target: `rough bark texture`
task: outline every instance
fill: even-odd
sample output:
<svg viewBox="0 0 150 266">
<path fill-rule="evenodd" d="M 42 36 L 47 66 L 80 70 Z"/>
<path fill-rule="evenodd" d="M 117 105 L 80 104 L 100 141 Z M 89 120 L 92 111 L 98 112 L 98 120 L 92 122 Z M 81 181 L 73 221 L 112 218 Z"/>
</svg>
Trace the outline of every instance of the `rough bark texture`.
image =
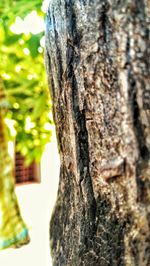
<svg viewBox="0 0 150 266">
<path fill-rule="evenodd" d="M 61 160 L 60 180 L 57 200 L 50 227 L 51 235 L 50 240 L 54 266 L 124 266 L 150 266 L 150 260 L 150 85 L 149 66 L 150 62 L 149 51 L 150 2 L 146 0 L 52 0 L 50 4 L 47 15 L 46 48 L 46 65 L 53 102 L 54 116 Z"/>
</svg>

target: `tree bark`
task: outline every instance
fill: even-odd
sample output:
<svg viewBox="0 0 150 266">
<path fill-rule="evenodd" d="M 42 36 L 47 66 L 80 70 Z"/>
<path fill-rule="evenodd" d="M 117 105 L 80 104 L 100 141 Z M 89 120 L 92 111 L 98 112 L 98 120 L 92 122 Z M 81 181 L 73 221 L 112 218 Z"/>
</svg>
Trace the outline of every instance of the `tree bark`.
<svg viewBox="0 0 150 266">
<path fill-rule="evenodd" d="M 45 58 L 48 77 L 53 103 L 54 119 L 56 126 L 57 136 L 61 161 L 60 178 L 57 201 L 50 225 L 50 242 L 54 266 L 117 266 L 150 266 L 150 94 L 149 71 L 150 59 L 149 37 L 150 15 L 150 2 L 146 0 L 54 0 L 50 2 L 47 17 L 46 42 Z"/>
</svg>

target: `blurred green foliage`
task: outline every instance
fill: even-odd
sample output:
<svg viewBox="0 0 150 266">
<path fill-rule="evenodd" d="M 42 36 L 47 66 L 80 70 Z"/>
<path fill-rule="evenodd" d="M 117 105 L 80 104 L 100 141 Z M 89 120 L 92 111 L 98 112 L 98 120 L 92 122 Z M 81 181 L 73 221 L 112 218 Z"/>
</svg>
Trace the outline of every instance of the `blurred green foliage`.
<svg viewBox="0 0 150 266">
<path fill-rule="evenodd" d="M 39 163 L 46 143 L 50 141 L 52 120 L 51 119 L 51 103 L 47 86 L 46 73 L 45 75 L 43 48 L 40 44 L 40 40 L 44 34 L 43 30 L 37 34 L 27 33 L 14 34 L 10 29 L 13 23 L 15 23 L 16 17 L 21 17 L 23 19 L 34 10 L 36 11 L 38 15 L 44 20 L 44 15 L 41 10 L 42 1 L 38 0 L 31 1 L 25 0 L 20 0 L 16 1 L 10 0 L 0 1 L 0 76 L 3 82 L 8 101 L 7 123 L 10 129 L 10 137 L 14 138 L 14 128 L 16 132 L 15 140 L 16 142 L 16 150 L 20 152 L 26 159 L 26 163 L 30 164 L 34 160 Z"/>
</svg>

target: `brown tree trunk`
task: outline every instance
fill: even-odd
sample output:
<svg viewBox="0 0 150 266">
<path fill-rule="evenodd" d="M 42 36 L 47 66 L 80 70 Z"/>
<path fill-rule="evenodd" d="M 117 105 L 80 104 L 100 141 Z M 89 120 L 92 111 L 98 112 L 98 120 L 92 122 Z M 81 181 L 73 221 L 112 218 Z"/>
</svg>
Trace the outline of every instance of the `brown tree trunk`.
<svg viewBox="0 0 150 266">
<path fill-rule="evenodd" d="M 56 126 L 61 162 L 60 178 L 57 201 L 51 222 L 50 230 L 51 234 L 50 241 L 54 266 L 123 266 L 150 266 L 150 99 L 149 66 L 150 62 L 149 51 L 150 2 L 145 0 L 54 0 L 50 4 L 47 15 L 46 46 L 46 65 L 53 102 L 54 118 Z"/>
</svg>

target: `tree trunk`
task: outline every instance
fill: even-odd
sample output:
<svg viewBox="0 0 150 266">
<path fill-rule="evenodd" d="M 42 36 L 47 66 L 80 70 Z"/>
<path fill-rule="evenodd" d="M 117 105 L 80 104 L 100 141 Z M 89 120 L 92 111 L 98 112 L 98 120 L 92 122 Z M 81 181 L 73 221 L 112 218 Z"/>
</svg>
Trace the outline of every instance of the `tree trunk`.
<svg viewBox="0 0 150 266">
<path fill-rule="evenodd" d="M 54 266 L 123 266 L 150 266 L 150 123 L 149 50 L 148 46 L 150 15 L 150 2 L 146 0 L 52 0 L 50 4 L 47 15 L 46 46 L 45 58 L 48 77 L 53 103 L 53 108 L 61 161 L 60 178 L 57 201 L 50 225 L 51 236 L 50 241 Z"/>
</svg>

